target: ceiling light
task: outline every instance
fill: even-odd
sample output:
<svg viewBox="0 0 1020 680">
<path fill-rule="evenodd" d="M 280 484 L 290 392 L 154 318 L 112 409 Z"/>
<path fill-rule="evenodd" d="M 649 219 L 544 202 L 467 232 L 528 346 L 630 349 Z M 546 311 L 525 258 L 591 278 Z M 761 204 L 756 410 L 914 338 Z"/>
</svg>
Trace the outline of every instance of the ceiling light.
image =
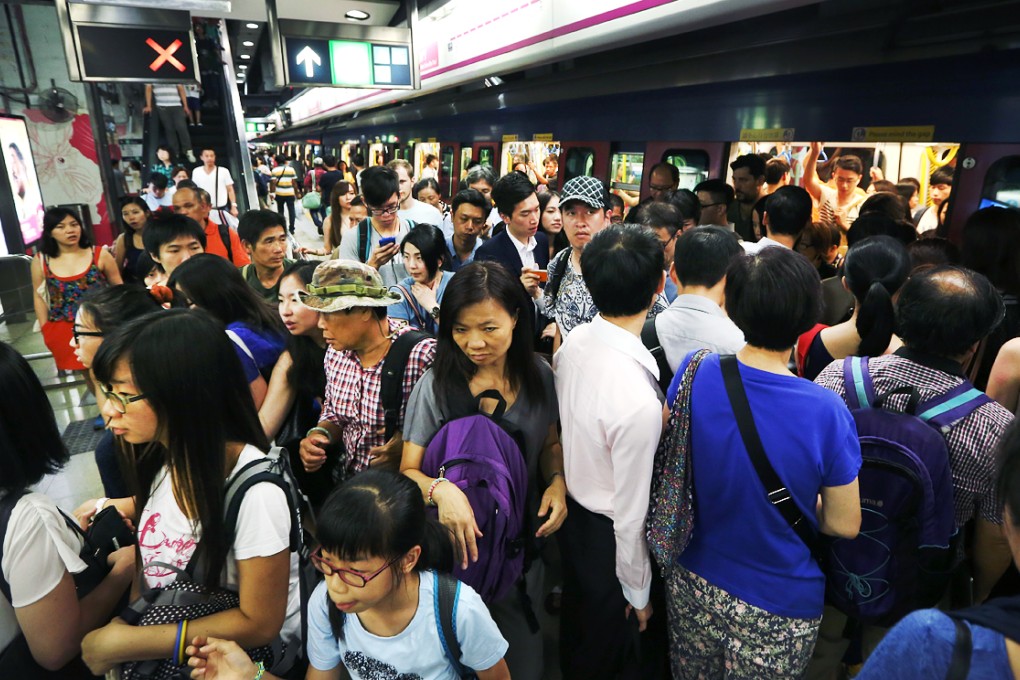
<svg viewBox="0 0 1020 680">
<path fill-rule="evenodd" d="M 244 70 L 245 70 L 249 67 L 247 65 L 241 64 L 243 65 L 239 65 L 239 69 Z"/>
<path fill-rule="evenodd" d="M 354 10 L 350 10 L 345 13 L 345 18 L 355 21 L 364 21 L 370 18 L 370 14 L 364 11 L 355 9 Z"/>
<path fill-rule="evenodd" d="M 243 40 L 242 45 L 246 47 L 250 47 L 254 46 L 254 43 L 251 41 L 244 41 Z"/>
<path fill-rule="evenodd" d="M 230 14 L 231 10 L 231 4 L 230 0 L 179 0 L 172 5 L 176 9 L 207 11 Z M 82 0 L 82 2 L 95 5 L 108 5 L 134 7 L 151 7 L 152 3 L 147 0 Z"/>
<path fill-rule="evenodd" d="M 251 56 L 246 54 L 243 54 L 239 57 L 243 60 L 250 60 L 251 58 Z"/>
<path fill-rule="evenodd" d="M 259 28 L 259 24 L 255 23 L 247 23 L 245 28 L 252 29 L 257 29 Z"/>
</svg>

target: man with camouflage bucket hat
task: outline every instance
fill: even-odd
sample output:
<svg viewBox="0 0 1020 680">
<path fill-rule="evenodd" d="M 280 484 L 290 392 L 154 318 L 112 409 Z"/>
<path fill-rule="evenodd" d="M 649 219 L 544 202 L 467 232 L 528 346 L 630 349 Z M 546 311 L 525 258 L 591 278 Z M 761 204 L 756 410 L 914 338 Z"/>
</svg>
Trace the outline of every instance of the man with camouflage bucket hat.
<svg viewBox="0 0 1020 680">
<path fill-rule="evenodd" d="M 387 307 L 402 298 L 390 292 L 375 269 L 354 260 L 328 260 L 317 267 L 302 299 L 305 305 L 320 312 L 319 324 L 328 347 L 325 358 L 326 390 L 320 421 L 300 443 L 301 459 L 306 471 L 312 474 L 328 465 L 335 481 L 341 481 L 370 466 L 387 466 L 397 469 L 402 451 L 402 427 L 407 401 L 414 386 L 433 361 L 436 343 L 433 338 L 416 333 L 401 340 L 411 329 L 387 318 Z M 401 371 L 399 414 L 387 424 L 383 406 L 383 373 L 387 359 L 398 361 L 407 356 Z"/>
</svg>

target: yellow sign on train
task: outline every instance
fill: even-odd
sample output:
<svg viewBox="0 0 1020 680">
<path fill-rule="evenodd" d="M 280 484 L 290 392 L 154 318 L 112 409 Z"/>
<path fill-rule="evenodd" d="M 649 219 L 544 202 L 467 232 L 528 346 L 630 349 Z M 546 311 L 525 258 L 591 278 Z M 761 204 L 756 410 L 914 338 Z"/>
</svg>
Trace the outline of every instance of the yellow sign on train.
<svg viewBox="0 0 1020 680">
<path fill-rule="evenodd" d="M 552 142 L 554 138 L 553 133 L 537 133 L 533 135 L 533 141 L 538 142 Z"/>
<path fill-rule="evenodd" d="M 890 126 L 868 127 L 856 127 L 852 129 L 851 141 L 856 142 L 930 142 L 934 140 L 935 126 Z"/>
<path fill-rule="evenodd" d="M 794 141 L 795 135 L 795 128 L 769 128 L 765 129 L 743 128 L 740 134 L 739 141 L 746 142 L 784 142 L 789 143 Z"/>
<path fill-rule="evenodd" d="M 518 141 L 518 135 L 514 134 L 506 134 L 502 136 L 502 143 L 514 142 Z"/>
</svg>

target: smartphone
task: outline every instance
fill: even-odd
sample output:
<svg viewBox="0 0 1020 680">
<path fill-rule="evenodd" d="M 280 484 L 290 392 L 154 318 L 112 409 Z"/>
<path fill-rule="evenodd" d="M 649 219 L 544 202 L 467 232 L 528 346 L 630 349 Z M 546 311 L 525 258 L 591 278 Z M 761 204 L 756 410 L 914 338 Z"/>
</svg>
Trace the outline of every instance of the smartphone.
<svg viewBox="0 0 1020 680">
<path fill-rule="evenodd" d="M 391 244 L 395 243 L 396 239 L 395 237 L 384 237 L 379 240 L 379 248 L 385 247 Z"/>
</svg>

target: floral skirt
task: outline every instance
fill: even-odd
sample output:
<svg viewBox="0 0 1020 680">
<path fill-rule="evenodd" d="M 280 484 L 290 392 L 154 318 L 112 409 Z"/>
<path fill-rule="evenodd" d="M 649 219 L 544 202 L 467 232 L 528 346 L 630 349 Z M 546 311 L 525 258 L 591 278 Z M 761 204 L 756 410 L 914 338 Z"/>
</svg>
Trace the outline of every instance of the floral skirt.
<svg viewBox="0 0 1020 680">
<path fill-rule="evenodd" d="M 736 679 L 761 679 L 800 678 L 809 662 L 818 632 L 820 619 L 799 619 L 775 615 L 745 602 L 708 582 L 698 575 L 678 566 L 666 578 L 671 664 L 674 680 L 731 678 Z"/>
</svg>

